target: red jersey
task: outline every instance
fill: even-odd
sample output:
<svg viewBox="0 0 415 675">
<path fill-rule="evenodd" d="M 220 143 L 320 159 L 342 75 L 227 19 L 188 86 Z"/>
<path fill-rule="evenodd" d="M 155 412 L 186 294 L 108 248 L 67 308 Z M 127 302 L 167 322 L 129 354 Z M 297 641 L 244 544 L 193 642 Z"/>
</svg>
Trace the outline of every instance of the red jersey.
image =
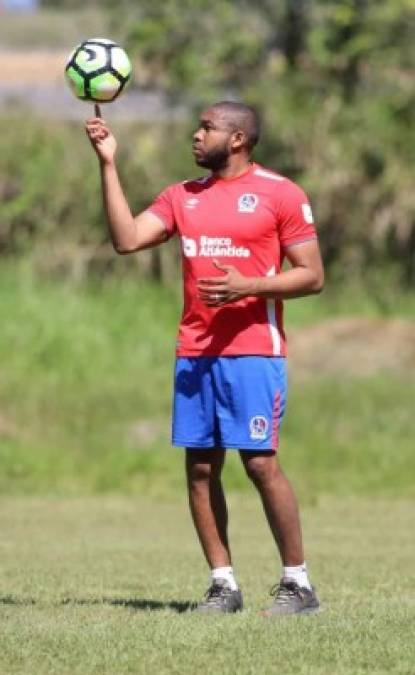
<svg viewBox="0 0 415 675">
<path fill-rule="evenodd" d="M 286 247 L 316 238 L 311 209 L 305 193 L 293 182 L 256 164 L 252 164 L 247 172 L 233 179 L 210 176 L 173 185 L 164 190 L 148 209 L 163 221 L 170 236 L 176 233 L 181 237 L 182 249 L 184 292 L 184 306 L 179 331 L 177 349 L 177 356 L 286 355 L 286 349 L 281 299 L 248 297 L 218 308 L 207 307 L 198 297 L 197 278 L 223 275 L 212 263 L 214 258 L 223 264 L 232 264 L 245 276 L 273 276 L 280 272 Z"/>
</svg>

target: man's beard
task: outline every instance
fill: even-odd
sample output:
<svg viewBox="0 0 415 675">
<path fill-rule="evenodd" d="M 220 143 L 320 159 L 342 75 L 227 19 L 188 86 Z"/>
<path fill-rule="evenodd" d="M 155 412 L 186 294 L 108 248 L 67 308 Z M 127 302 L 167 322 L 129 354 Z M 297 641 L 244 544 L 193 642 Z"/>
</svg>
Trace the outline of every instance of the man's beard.
<svg viewBox="0 0 415 675">
<path fill-rule="evenodd" d="M 228 165 L 228 162 L 230 154 L 228 148 L 225 146 L 203 153 L 200 157 L 195 157 L 195 161 L 197 165 L 206 168 L 210 169 L 212 172 L 216 172 L 224 168 Z"/>
</svg>

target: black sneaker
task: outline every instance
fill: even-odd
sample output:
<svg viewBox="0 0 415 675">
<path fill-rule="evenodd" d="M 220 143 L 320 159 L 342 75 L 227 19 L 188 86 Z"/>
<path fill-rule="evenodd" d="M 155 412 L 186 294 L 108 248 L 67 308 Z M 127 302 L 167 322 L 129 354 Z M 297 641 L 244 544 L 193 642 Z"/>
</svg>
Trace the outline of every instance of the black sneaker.
<svg viewBox="0 0 415 675">
<path fill-rule="evenodd" d="M 287 578 L 282 578 L 280 583 L 275 585 L 271 590 L 270 594 L 274 597 L 274 603 L 267 609 L 263 610 L 263 615 L 267 617 L 297 614 L 304 614 L 318 611 L 319 607 L 319 602 L 314 588 L 309 589 L 305 587 L 300 587 L 294 580 Z"/>
<path fill-rule="evenodd" d="M 243 605 L 242 595 L 240 589 L 232 590 L 225 579 L 215 579 L 207 591 L 204 600 L 196 606 L 195 610 L 197 613 L 208 614 L 233 613 L 242 610 Z"/>
</svg>

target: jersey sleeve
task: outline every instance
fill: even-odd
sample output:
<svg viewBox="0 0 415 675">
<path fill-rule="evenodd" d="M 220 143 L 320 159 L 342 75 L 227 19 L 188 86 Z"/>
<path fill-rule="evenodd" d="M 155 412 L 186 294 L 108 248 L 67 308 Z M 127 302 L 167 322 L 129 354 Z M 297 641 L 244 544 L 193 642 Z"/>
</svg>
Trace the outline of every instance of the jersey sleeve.
<svg viewBox="0 0 415 675">
<path fill-rule="evenodd" d="M 156 197 L 152 203 L 146 210 L 159 217 L 164 224 L 169 237 L 173 235 L 176 230 L 176 226 L 173 207 L 173 185 L 164 190 Z"/>
<path fill-rule="evenodd" d="M 301 188 L 290 182 L 281 199 L 277 223 L 281 245 L 284 248 L 310 240 L 317 238 L 311 207 L 308 198 Z"/>
</svg>

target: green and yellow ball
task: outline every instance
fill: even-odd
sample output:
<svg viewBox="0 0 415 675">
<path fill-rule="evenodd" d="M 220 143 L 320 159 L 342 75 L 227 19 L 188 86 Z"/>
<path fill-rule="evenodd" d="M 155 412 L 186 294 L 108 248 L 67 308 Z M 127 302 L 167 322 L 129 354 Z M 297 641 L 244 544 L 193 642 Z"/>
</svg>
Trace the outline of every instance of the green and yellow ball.
<svg viewBox="0 0 415 675">
<path fill-rule="evenodd" d="M 101 103 L 110 102 L 117 98 L 124 90 L 131 77 L 132 69 L 130 61 L 125 51 L 116 43 L 110 40 L 102 38 L 94 38 L 85 41 L 78 45 L 69 56 L 65 69 L 66 79 L 72 91 L 79 99 Z"/>
</svg>

